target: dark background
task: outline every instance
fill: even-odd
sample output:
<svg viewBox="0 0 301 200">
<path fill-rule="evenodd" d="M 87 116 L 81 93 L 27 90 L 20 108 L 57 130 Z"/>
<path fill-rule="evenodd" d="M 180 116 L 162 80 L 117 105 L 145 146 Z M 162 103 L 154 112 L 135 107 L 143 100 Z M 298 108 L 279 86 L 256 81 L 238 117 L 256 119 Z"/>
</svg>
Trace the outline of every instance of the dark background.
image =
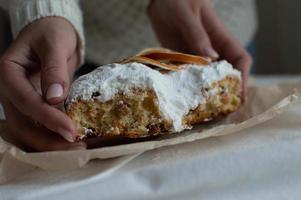
<svg viewBox="0 0 301 200">
<path fill-rule="evenodd" d="M 257 73 L 266 74 L 294 74 L 298 73 L 301 74 L 301 0 L 257 0 L 258 24 L 259 22 L 258 31 L 255 39 L 256 49 L 256 61 L 255 65 Z"/>
</svg>

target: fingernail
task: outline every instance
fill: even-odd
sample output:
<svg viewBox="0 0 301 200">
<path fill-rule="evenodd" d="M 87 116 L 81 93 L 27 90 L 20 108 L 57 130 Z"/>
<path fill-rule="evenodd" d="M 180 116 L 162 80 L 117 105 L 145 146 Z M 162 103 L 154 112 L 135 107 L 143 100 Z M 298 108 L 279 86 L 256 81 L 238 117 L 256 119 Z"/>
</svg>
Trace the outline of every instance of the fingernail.
<svg viewBox="0 0 301 200">
<path fill-rule="evenodd" d="M 70 142 L 74 142 L 74 139 L 71 132 L 67 131 L 63 129 L 59 129 L 58 131 L 61 135 L 63 137 L 68 141 Z"/>
<path fill-rule="evenodd" d="M 46 98 L 49 99 L 58 98 L 63 96 L 63 89 L 62 85 L 56 83 L 51 85 L 50 85 L 48 89 L 47 88 Z"/>
<path fill-rule="evenodd" d="M 212 58 L 218 58 L 219 56 L 219 54 L 213 49 L 209 47 L 210 48 L 206 48 L 205 47 L 204 52 L 205 55 L 203 56 L 208 56 Z"/>
</svg>

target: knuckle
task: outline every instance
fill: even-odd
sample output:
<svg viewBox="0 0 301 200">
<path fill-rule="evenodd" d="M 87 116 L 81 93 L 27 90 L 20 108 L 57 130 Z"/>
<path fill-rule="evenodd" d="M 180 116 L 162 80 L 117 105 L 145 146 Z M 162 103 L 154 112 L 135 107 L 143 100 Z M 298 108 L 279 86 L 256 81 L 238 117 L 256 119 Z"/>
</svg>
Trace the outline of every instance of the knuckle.
<svg viewBox="0 0 301 200">
<path fill-rule="evenodd" d="M 2 94 L 6 94 L 10 91 L 6 88 L 8 88 L 12 85 L 15 80 L 15 78 L 12 74 L 14 73 L 13 69 L 14 70 L 16 69 L 12 68 L 12 64 L 11 61 L 2 59 L 0 61 L 0 93 Z"/>
<path fill-rule="evenodd" d="M 47 85 L 55 82 L 60 84 L 64 87 L 66 87 L 68 85 L 69 81 L 69 75 L 68 68 L 60 65 L 54 60 L 49 60 L 46 66 L 43 67 L 42 70 L 41 76 L 43 85 Z"/>
<path fill-rule="evenodd" d="M 28 97 L 34 98 L 36 95 L 36 91 L 32 88 L 22 91 L 19 91 L 21 92 L 17 93 L 15 98 L 19 101 L 17 101 L 20 105 L 18 106 L 22 107 L 22 108 L 26 114 L 28 114 L 34 112 L 35 109 L 32 109 L 31 102 L 30 98 Z"/>
<path fill-rule="evenodd" d="M 191 41 L 193 45 L 198 46 L 201 48 L 203 48 L 211 45 L 210 40 L 206 32 L 206 31 L 203 30 L 203 28 L 199 28 L 198 30 L 192 30 L 191 33 Z"/>
<path fill-rule="evenodd" d="M 48 75 L 51 74 L 56 74 L 60 72 L 62 68 L 59 64 L 56 64 L 59 62 L 55 61 L 57 60 L 51 59 L 50 60 L 49 59 L 42 70 L 44 71 L 42 72 Z"/>
<path fill-rule="evenodd" d="M 64 89 L 66 86 L 67 88 L 67 86 L 69 82 L 69 77 L 64 75 L 67 74 L 63 71 L 62 71 L 61 67 L 59 67 L 51 65 L 53 67 L 45 67 L 42 71 L 42 85 L 46 86 L 52 83 L 57 83 L 62 85 Z"/>
<path fill-rule="evenodd" d="M 68 68 L 67 63 L 67 58 L 66 60 L 63 58 L 56 58 L 56 56 L 50 56 L 53 58 L 47 58 L 47 60 L 45 62 L 43 67 L 42 68 L 42 73 L 44 73 L 48 75 L 50 74 L 50 75 L 54 74 L 55 75 L 59 75 L 63 73 L 67 72 Z M 63 59 L 65 60 L 62 60 Z"/>
</svg>

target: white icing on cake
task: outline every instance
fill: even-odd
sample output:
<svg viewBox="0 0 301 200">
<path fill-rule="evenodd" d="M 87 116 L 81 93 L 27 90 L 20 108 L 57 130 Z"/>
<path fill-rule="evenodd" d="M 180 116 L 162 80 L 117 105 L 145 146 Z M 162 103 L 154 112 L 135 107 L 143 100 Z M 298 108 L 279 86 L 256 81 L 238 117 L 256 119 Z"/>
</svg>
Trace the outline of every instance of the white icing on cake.
<svg viewBox="0 0 301 200">
<path fill-rule="evenodd" d="M 182 122 L 182 117 L 187 114 L 190 110 L 196 108 L 200 103 L 205 103 L 206 99 L 200 89 L 208 86 L 212 83 L 223 79 L 228 76 L 233 76 L 241 79 L 241 73 L 231 67 L 233 66 L 225 61 L 214 62 L 208 66 L 190 65 L 185 65 L 185 68 L 181 70 L 165 74 L 161 74 L 160 72 L 150 68 L 143 64 L 138 63 L 120 64 L 111 64 L 99 67 L 92 72 L 77 79 L 71 86 L 70 93 L 66 103 L 68 105 L 79 98 L 83 100 L 90 100 L 93 93 L 97 92 L 100 94 L 97 98 L 98 101 L 104 102 L 112 99 L 115 94 L 122 91 L 128 93 L 132 87 L 146 89 L 150 89 L 154 90 L 158 98 L 158 102 L 161 113 L 167 119 L 171 119 L 173 123 L 173 131 L 178 132 L 189 127 L 183 127 Z"/>
</svg>

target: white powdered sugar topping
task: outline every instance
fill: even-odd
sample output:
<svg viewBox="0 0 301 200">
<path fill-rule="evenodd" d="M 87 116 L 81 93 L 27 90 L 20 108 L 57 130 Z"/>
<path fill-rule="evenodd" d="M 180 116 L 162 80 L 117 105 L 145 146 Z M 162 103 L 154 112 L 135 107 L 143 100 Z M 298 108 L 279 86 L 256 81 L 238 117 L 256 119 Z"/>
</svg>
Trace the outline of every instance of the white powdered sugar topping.
<svg viewBox="0 0 301 200">
<path fill-rule="evenodd" d="M 77 79 L 72 85 L 69 96 L 67 100 L 67 105 L 78 99 L 85 100 L 89 100 L 93 94 L 97 93 L 97 101 L 105 102 L 113 98 L 116 93 L 121 92 L 129 93 L 132 88 L 152 89 L 156 94 L 158 99 L 158 103 L 162 116 L 173 121 L 173 131 L 178 132 L 188 127 L 183 127 L 182 123 L 182 119 L 191 109 L 195 109 L 200 103 L 205 103 L 206 99 L 201 90 L 204 87 L 208 87 L 212 83 L 223 79 L 228 76 L 233 76 L 240 79 L 241 75 L 239 71 L 233 69 L 231 64 L 225 61 L 211 63 L 209 66 L 191 65 L 185 65 L 184 69 L 163 74 L 156 70 L 150 68 L 143 64 L 138 63 L 118 64 L 115 63 L 99 67 L 92 72 Z"/>
</svg>

